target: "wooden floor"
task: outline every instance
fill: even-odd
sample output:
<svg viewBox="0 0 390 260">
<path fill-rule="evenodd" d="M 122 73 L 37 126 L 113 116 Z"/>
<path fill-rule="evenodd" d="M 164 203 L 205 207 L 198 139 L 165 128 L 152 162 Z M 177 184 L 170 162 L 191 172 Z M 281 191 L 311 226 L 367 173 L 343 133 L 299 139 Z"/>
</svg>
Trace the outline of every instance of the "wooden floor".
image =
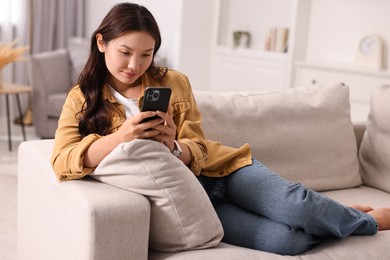
<svg viewBox="0 0 390 260">
<path fill-rule="evenodd" d="M 17 149 L 22 140 L 22 136 L 20 127 L 16 125 L 11 128 L 13 133 L 12 137 L 13 151 L 8 151 L 8 138 L 4 122 L 3 119 L 0 123 L 0 260 L 15 260 L 17 249 L 16 245 L 17 231 L 17 224 L 16 220 L 17 212 Z M 34 133 L 33 127 L 26 127 L 27 140 L 37 139 Z"/>
</svg>

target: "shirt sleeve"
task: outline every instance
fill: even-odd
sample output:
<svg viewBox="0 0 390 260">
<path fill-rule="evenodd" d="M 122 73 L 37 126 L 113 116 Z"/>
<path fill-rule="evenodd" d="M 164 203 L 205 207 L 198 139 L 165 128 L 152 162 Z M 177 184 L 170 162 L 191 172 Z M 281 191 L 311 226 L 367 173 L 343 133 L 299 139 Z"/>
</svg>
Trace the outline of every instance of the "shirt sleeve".
<svg viewBox="0 0 390 260">
<path fill-rule="evenodd" d="M 177 139 L 181 142 L 187 145 L 191 152 L 192 158 L 191 164 L 189 166 L 190 170 L 196 175 L 200 175 L 202 169 L 205 164 L 207 157 L 207 151 L 205 138 L 202 127 L 202 117 L 195 100 L 189 80 L 184 74 L 180 74 L 181 78 L 179 82 L 180 87 L 175 90 L 178 95 L 172 105 L 174 109 L 174 120 L 177 127 Z"/>
<path fill-rule="evenodd" d="M 91 134 L 85 137 L 81 137 L 78 127 L 79 121 L 77 118 L 77 114 L 81 109 L 83 100 L 77 94 L 75 90 L 72 90 L 68 95 L 64 104 L 59 121 L 55 137 L 54 147 L 51 159 L 52 166 L 58 180 L 63 181 L 82 178 L 94 170 L 93 168 L 84 167 L 83 160 L 85 151 L 93 142 L 102 136 L 95 134 Z"/>
</svg>

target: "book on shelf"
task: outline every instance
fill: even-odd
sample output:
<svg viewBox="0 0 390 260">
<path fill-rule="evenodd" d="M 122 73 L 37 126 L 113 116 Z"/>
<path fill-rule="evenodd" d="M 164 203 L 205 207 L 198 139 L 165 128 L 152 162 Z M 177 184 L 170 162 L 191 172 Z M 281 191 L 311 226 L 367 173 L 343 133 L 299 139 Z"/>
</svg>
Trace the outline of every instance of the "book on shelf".
<svg viewBox="0 0 390 260">
<path fill-rule="evenodd" d="M 264 49 L 267 51 L 283 52 L 287 52 L 288 38 L 288 34 L 289 30 L 288 28 L 280 27 L 272 27 L 268 32 L 265 39 L 264 45 Z"/>
</svg>

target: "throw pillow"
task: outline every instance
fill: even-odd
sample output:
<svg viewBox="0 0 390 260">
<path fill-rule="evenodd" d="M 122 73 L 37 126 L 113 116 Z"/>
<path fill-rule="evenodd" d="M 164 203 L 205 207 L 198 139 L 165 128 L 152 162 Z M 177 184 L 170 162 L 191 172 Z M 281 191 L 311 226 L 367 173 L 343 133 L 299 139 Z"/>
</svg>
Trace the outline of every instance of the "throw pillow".
<svg viewBox="0 0 390 260">
<path fill-rule="evenodd" d="M 196 92 L 196 99 L 203 116 L 203 126 L 207 138 L 218 141 L 229 146 L 238 147 L 245 143 L 250 143 L 253 156 L 276 173 L 294 182 L 299 182 L 318 191 L 355 187 L 361 184 L 361 179 L 359 174 L 356 141 L 350 115 L 349 88 L 340 83 L 326 85 L 292 88 L 285 90 L 265 93 L 237 92 L 214 93 L 206 92 Z"/>
<path fill-rule="evenodd" d="M 375 187 L 385 191 L 390 192 L 390 108 L 389 104 L 390 96 L 390 85 L 385 86 L 381 86 L 375 89 L 372 94 L 370 104 L 370 110 L 367 122 L 366 129 L 361 145 L 359 153 L 359 157 L 361 168 L 361 172 L 363 183 L 369 186 Z"/>
<path fill-rule="evenodd" d="M 150 228 L 150 248 L 157 251 L 169 252 L 212 247 L 218 245 L 223 236 L 222 226 L 206 193 L 194 174 L 177 158 L 173 156 L 165 145 L 151 140 L 135 140 L 131 142 L 120 144 L 98 166 L 91 176 L 96 179 L 122 189 L 141 194 L 147 197 L 151 205 Z"/>
<path fill-rule="evenodd" d="M 71 64 L 71 81 L 72 85 L 76 84 L 79 76 L 87 61 L 89 53 L 90 43 L 89 39 L 77 37 L 73 37 L 68 40 L 68 44 L 67 48 L 69 53 Z"/>
</svg>

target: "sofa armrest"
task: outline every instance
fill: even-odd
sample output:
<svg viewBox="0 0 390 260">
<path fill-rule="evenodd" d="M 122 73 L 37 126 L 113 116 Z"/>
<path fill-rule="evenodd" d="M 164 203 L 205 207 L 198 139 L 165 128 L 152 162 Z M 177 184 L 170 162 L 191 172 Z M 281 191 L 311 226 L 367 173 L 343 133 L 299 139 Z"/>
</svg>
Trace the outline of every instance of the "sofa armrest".
<svg viewBox="0 0 390 260">
<path fill-rule="evenodd" d="M 89 178 L 61 183 L 56 180 L 49 161 L 53 145 L 53 139 L 23 142 L 19 147 L 18 184 L 18 259 L 147 259 L 148 249 L 150 205 L 147 199 L 143 196 L 113 187 Z"/>
</svg>

